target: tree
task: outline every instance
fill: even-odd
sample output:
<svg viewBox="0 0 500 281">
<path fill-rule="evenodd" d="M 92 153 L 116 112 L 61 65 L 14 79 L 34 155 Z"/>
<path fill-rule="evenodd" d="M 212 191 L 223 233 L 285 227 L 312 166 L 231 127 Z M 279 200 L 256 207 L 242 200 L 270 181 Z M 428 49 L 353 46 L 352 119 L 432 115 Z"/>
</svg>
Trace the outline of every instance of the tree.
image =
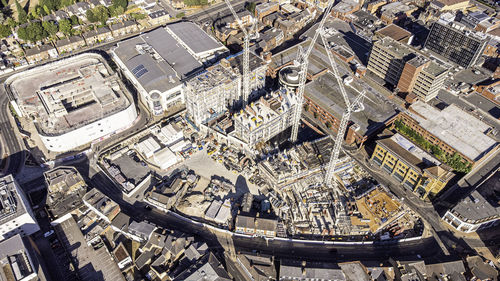
<svg viewBox="0 0 500 281">
<path fill-rule="evenodd" d="M 42 22 L 43 29 L 49 34 L 47 35 L 53 36 L 58 32 L 59 28 L 56 24 L 50 21 L 46 21 Z"/>
<path fill-rule="evenodd" d="M 86 11 L 86 17 L 88 21 L 93 23 L 96 22 L 97 22 L 96 16 L 94 14 L 93 9 L 90 9 Z"/>
<path fill-rule="evenodd" d="M 112 6 L 117 7 L 122 7 L 124 11 L 125 11 L 128 5 L 128 1 L 126 0 L 112 0 Z"/>
<path fill-rule="evenodd" d="M 26 23 L 27 21 L 27 15 L 26 11 L 22 8 L 18 1 L 16 0 L 15 2 L 16 8 L 18 15 L 18 22 L 22 23 Z"/>
<path fill-rule="evenodd" d="M 104 6 L 100 5 L 91 10 L 87 10 L 86 15 L 88 20 L 93 23 L 98 22 L 99 22 L 104 25 L 109 17 L 109 10 Z"/>
<path fill-rule="evenodd" d="M 19 38 L 24 39 L 22 40 L 34 42 L 39 41 L 47 37 L 48 33 L 45 31 L 40 22 L 33 22 L 24 27 L 18 29 L 18 34 Z"/>
<path fill-rule="evenodd" d="M 80 24 L 80 19 L 75 15 L 73 15 L 70 17 L 71 23 L 74 27 L 75 26 Z"/>
<path fill-rule="evenodd" d="M 45 5 L 43 5 L 43 10 L 45 11 L 46 15 L 49 15 L 51 12 L 49 8 Z"/>
<path fill-rule="evenodd" d="M 132 14 L 132 17 L 136 20 L 141 20 L 146 18 L 146 15 L 141 13 L 136 13 Z"/>
<path fill-rule="evenodd" d="M 1 2 L 3 6 L 3 7 L 7 7 L 8 5 L 8 1 L 6 0 L 1 0 Z"/>
<path fill-rule="evenodd" d="M 254 2 L 249 2 L 246 7 L 246 8 L 250 13 L 255 14 L 256 3 Z"/>
<path fill-rule="evenodd" d="M 58 9 L 59 1 L 57 0 L 40 0 L 39 5 L 43 7 L 47 14 L 49 14 L 52 12 L 50 11 L 55 11 Z"/>
<path fill-rule="evenodd" d="M 59 0 L 58 10 L 59 9 L 60 9 L 71 5 L 75 3 L 75 0 Z"/>
<path fill-rule="evenodd" d="M 18 25 L 16 21 L 12 18 L 8 18 L 7 20 L 7 24 L 11 29 L 17 26 Z"/>
<path fill-rule="evenodd" d="M 72 26 L 70 21 L 67 19 L 63 19 L 59 21 L 59 31 L 66 35 L 67 36 L 71 35 L 72 30 Z"/>
<path fill-rule="evenodd" d="M 123 14 L 125 11 L 123 7 L 119 6 L 110 6 L 109 8 L 109 12 L 111 17 L 116 17 Z"/>
<path fill-rule="evenodd" d="M 12 34 L 11 28 L 7 25 L 0 25 L 0 37 L 4 38 L 10 35 L 11 34 Z"/>
</svg>

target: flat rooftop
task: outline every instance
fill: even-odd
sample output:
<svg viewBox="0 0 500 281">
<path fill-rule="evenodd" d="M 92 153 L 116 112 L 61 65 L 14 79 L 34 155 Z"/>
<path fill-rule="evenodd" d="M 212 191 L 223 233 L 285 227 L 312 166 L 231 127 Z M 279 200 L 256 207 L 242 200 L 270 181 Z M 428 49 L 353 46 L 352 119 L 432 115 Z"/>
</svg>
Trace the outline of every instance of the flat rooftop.
<svg viewBox="0 0 500 281">
<path fill-rule="evenodd" d="M 308 70 L 308 74 L 313 75 L 313 76 L 319 74 L 329 68 L 329 61 L 326 52 L 322 46 L 316 43 L 310 55 L 309 59 Z M 268 66 L 272 69 L 276 69 L 280 68 L 285 65 L 293 62 L 297 57 L 300 44 L 305 51 L 310 44 L 310 40 L 305 42 L 301 43 L 293 46 L 272 56 L 271 62 Z"/>
<path fill-rule="evenodd" d="M 106 249 L 106 247 L 102 247 L 97 250 L 88 245 L 86 240 L 74 218 L 69 213 L 55 221 L 51 222 L 58 237 L 70 256 L 78 267 L 76 270 L 83 281 L 105 280 L 114 281 L 121 281 L 125 280 L 117 264 Z"/>
<path fill-rule="evenodd" d="M 216 50 L 219 50 L 223 52 L 227 51 L 227 48 L 221 43 L 216 40 L 210 36 L 197 25 L 191 22 L 180 22 L 168 25 L 167 25 L 166 29 L 174 36 L 180 39 L 186 48 L 190 51 L 195 54 L 200 54 Z"/>
<path fill-rule="evenodd" d="M 403 136 L 398 133 L 388 138 L 382 139 L 377 141 L 378 144 L 381 145 L 395 154 L 402 158 L 402 160 L 414 167 L 416 169 L 421 171 L 426 168 L 434 165 L 439 166 L 441 163 L 436 159 L 428 153 L 416 146 L 410 141 Z"/>
<path fill-rule="evenodd" d="M 371 49 L 371 43 L 354 33 L 350 25 L 346 22 L 336 18 L 329 19 L 325 22 L 326 39 L 330 47 L 341 46 L 345 48 L 349 51 L 354 53 L 357 58 L 363 62 L 367 61 L 367 54 Z M 300 37 L 303 39 L 308 38 L 312 38 L 317 28 L 318 24 L 314 24 L 306 33 Z M 316 44 L 323 46 L 322 40 L 319 37 Z M 321 52 L 325 52 L 323 47 L 321 47 Z M 329 66 L 327 57 L 325 61 Z M 309 42 L 310 40 L 305 41 Z"/>
<path fill-rule="evenodd" d="M 442 110 L 436 108 L 421 101 L 414 102 L 405 113 L 418 122 L 420 126 L 452 147 L 470 159 L 476 161 L 482 158 L 484 153 L 488 152 L 496 146 L 497 142 L 486 134 L 490 126 L 452 104 Z"/>
<path fill-rule="evenodd" d="M 391 24 L 387 26 L 376 31 L 376 33 L 385 36 L 389 37 L 397 41 L 401 41 L 405 40 L 407 41 L 412 35 L 412 33 L 394 24 Z"/>
<path fill-rule="evenodd" d="M 47 135 L 58 135 L 84 126 L 128 107 L 131 103 L 125 94 L 126 90 L 118 76 L 114 75 L 102 57 L 94 54 L 83 54 L 25 71 L 20 75 L 15 77 L 9 86 L 19 106 L 27 115 L 32 117 L 36 122 L 37 129 Z"/>
<path fill-rule="evenodd" d="M 496 218 L 500 218 L 500 207 L 498 203 L 500 200 L 500 171 L 498 171 L 468 196 L 459 202 L 456 206 L 452 208 L 451 212 L 466 220 L 473 222 Z"/>
<path fill-rule="evenodd" d="M 16 184 L 12 175 L 7 175 L 7 176 L 0 178 L 0 226 L 7 222 L 26 213 L 24 203 L 18 193 L 18 189 L 16 188 Z"/>
<path fill-rule="evenodd" d="M 439 76 L 446 72 L 448 72 L 448 69 L 441 66 L 435 62 L 433 61 L 431 61 L 429 65 L 425 68 L 425 71 L 429 73 L 435 77 Z"/>
<path fill-rule="evenodd" d="M 37 265 L 30 262 L 35 258 L 29 255 L 27 247 L 21 236 L 18 234 L 0 242 L 0 280 L 12 281 L 19 280 L 23 280 L 23 278 L 29 278 L 25 280 L 40 280 L 34 270 Z"/>
<path fill-rule="evenodd" d="M 364 108 L 362 111 L 352 112 L 350 120 L 360 127 L 357 132 L 361 135 L 369 135 L 372 131 L 384 126 L 386 122 L 396 115 L 398 112 L 389 101 L 380 100 L 372 91 L 366 91 L 366 95 L 362 101 Z M 307 84 L 306 85 L 304 95 L 319 105 L 325 110 L 340 120 L 345 108 L 345 103 L 340 91 L 337 81 L 333 74 L 329 73 L 321 76 L 317 79 Z M 345 87 L 349 99 L 352 103 L 361 91 L 362 87 L 354 80 L 350 86 Z M 352 88 L 357 88 L 357 91 Z"/>
<path fill-rule="evenodd" d="M 374 45 L 378 45 L 383 47 L 386 50 L 388 50 L 392 52 L 398 57 L 402 58 L 412 54 L 416 54 L 416 51 L 411 49 L 410 47 L 399 42 L 389 37 L 384 37 L 383 39 L 378 41 L 374 43 Z"/>
<path fill-rule="evenodd" d="M 163 28 L 159 28 L 152 31 L 125 41 L 119 42 L 113 52 L 125 65 L 130 72 L 134 75 L 144 89 L 149 92 L 153 90 L 164 92 L 181 84 L 182 80 L 192 76 L 203 69 L 203 65 L 177 40 L 167 31 Z"/>
</svg>

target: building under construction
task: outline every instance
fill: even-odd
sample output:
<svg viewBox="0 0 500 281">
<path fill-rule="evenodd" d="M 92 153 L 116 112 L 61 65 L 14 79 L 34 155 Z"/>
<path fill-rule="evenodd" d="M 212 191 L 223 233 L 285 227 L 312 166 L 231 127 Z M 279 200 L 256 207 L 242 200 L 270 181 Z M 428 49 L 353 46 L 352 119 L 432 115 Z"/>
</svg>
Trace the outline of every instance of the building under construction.
<svg viewBox="0 0 500 281">
<path fill-rule="evenodd" d="M 242 85 L 243 75 L 241 54 L 237 54 L 223 59 L 217 64 L 208 68 L 203 72 L 186 82 L 185 86 L 186 104 L 187 112 L 194 123 L 198 125 L 203 124 L 229 110 L 234 110 L 240 108 L 243 102 L 242 97 Z M 250 59 L 250 77 L 249 81 L 250 93 L 249 100 L 256 99 L 260 94 L 265 85 L 265 77 L 267 66 L 261 58 L 252 53 Z"/>
<path fill-rule="evenodd" d="M 284 89 L 268 94 L 257 101 L 251 103 L 239 112 L 234 115 L 234 136 L 245 142 L 251 148 L 255 147 L 257 144 L 266 142 L 275 136 L 284 131 L 292 125 L 294 113 L 298 104 L 297 98 L 295 93 Z"/>
</svg>

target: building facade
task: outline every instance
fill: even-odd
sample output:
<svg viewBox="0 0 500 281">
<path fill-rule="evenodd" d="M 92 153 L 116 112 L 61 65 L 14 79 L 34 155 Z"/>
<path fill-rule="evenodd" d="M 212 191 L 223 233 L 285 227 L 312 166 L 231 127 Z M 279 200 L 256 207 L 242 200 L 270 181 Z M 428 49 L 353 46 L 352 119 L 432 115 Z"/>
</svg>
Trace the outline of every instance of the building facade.
<svg viewBox="0 0 500 281">
<path fill-rule="evenodd" d="M 232 110 L 240 108 L 242 104 L 242 54 L 235 56 L 231 56 L 221 60 L 218 64 L 207 68 L 205 72 L 199 74 L 186 82 L 183 89 L 186 96 L 186 108 L 189 115 L 193 122 L 198 125 L 206 122 L 220 115 L 227 110 Z M 249 100 L 256 98 L 264 87 L 265 83 L 265 75 L 267 68 L 260 58 L 251 52 L 250 57 L 250 77 L 249 82 L 250 93 Z"/>
<path fill-rule="evenodd" d="M 497 205 L 500 200 L 500 172 L 498 171 L 487 180 L 479 186 L 468 196 L 463 199 L 452 208 L 447 211 L 442 218 L 444 221 L 459 231 L 467 233 L 475 232 L 478 230 L 483 229 L 497 225 L 500 223 L 500 207 Z"/>
<path fill-rule="evenodd" d="M 30 235 L 40 230 L 29 202 L 24 192 L 12 175 L 8 175 L 0 178 L 0 237 L 0 241 L 9 238 L 18 234 L 22 236 Z"/>
<path fill-rule="evenodd" d="M 413 93 L 420 99 L 427 102 L 436 97 L 439 91 L 443 86 L 448 73 L 447 69 L 440 66 L 436 63 L 421 55 L 417 55 L 417 56 L 407 62 L 406 62 L 397 85 L 400 92 L 407 93 Z"/>
<path fill-rule="evenodd" d="M 433 24 L 424 46 L 424 47 L 440 55 L 454 63 L 465 68 L 471 67 L 477 63 L 483 52 L 488 41 L 487 37 L 473 31 L 466 29 L 464 25 L 456 22 L 454 22 L 447 24 L 438 21 Z"/>
<path fill-rule="evenodd" d="M 390 38 L 386 37 L 374 43 L 370 55 L 367 68 L 370 71 L 374 74 L 392 85 L 397 85 L 406 62 L 412 58 L 414 53 L 406 46 Z"/>
<path fill-rule="evenodd" d="M 444 166 L 436 159 L 417 147 L 402 135 L 396 134 L 390 137 L 378 140 L 374 151 L 371 157 L 372 162 L 378 166 L 385 172 L 389 174 L 402 184 L 406 188 L 419 195 L 420 199 L 425 199 L 434 197 L 445 187 L 448 182 L 455 175 L 448 168 Z"/>
</svg>

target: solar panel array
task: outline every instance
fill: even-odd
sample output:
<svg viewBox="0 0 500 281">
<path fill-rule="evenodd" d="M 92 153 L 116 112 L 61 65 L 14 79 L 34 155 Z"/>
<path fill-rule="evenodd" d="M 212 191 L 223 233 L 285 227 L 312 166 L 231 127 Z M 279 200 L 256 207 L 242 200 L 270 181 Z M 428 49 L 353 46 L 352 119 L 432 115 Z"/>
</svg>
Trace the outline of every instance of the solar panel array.
<svg viewBox="0 0 500 281">
<path fill-rule="evenodd" d="M 145 68 L 143 64 L 141 64 L 132 69 L 132 72 L 137 79 L 138 79 L 142 76 L 148 72 L 149 71 Z"/>
</svg>

